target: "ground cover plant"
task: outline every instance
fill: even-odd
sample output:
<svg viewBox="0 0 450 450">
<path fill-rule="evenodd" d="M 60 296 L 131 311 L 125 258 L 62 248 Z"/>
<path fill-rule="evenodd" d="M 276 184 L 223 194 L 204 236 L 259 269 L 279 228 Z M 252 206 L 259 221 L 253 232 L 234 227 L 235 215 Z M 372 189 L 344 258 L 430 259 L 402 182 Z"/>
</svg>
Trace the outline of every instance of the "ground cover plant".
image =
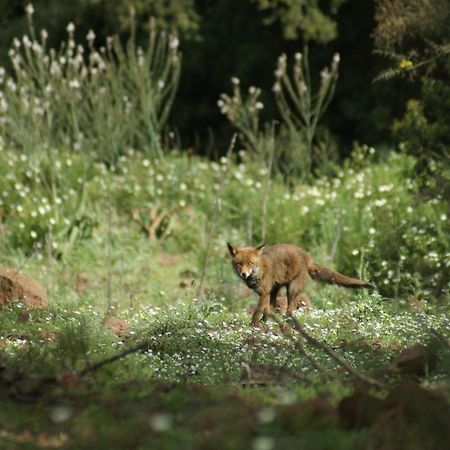
<svg viewBox="0 0 450 450">
<path fill-rule="evenodd" d="M 18 301 L 0 309 L 0 437 L 6 448 L 252 448 L 258 450 L 281 448 L 344 449 L 375 448 L 444 448 L 449 439 L 450 314 L 450 257 L 448 200 L 437 192 L 424 192 L 423 178 L 417 177 L 417 157 L 394 147 L 386 150 L 355 144 L 350 157 L 340 163 L 327 161 L 327 168 L 313 168 L 310 160 L 295 176 L 283 170 L 285 134 L 270 126 L 257 136 L 266 153 L 262 157 L 248 145 L 248 136 L 234 137 L 225 156 L 212 160 L 178 149 L 169 135 L 166 140 L 162 129 L 168 114 L 160 102 L 170 108 L 179 70 L 178 38 L 152 36 L 150 47 L 167 63 L 155 71 L 140 72 L 139 58 L 153 58 L 130 44 L 124 52 L 117 41 L 102 78 L 90 75 L 81 83 L 72 62 L 57 76 L 53 101 L 88 82 L 89 100 L 86 104 L 73 94 L 72 115 L 64 110 L 56 123 L 57 103 L 40 113 L 29 109 L 39 107 L 52 71 L 33 34 L 17 46 L 11 57 L 18 58 L 16 79 L 0 71 L 1 138 L 0 145 L 0 263 L 36 278 L 48 293 L 48 310 L 27 310 L 25 302 Z M 256 329 L 249 325 L 255 297 L 233 274 L 225 242 L 259 245 L 265 238 L 269 243 L 288 242 L 302 246 L 320 263 L 375 283 L 377 290 L 356 292 L 312 283 L 307 287 L 314 308 L 297 311 L 287 327 L 280 313 Z M 113 116 L 124 111 L 114 100 L 125 89 L 130 103 L 142 101 L 137 115 Z M 305 152 L 311 157 L 318 139 L 310 135 Z M 60 51 L 78 48 L 70 26 L 68 46 Z M 82 138 L 76 134 L 77 118 L 84 118 Z M 251 95 L 257 112 L 257 91 L 250 90 Z M 135 92 L 144 82 L 145 98 Z M 23 97 L 11 94 L 12 82 Z M 110 89 L 104 104 L 102 91 Z"/>
</svg>

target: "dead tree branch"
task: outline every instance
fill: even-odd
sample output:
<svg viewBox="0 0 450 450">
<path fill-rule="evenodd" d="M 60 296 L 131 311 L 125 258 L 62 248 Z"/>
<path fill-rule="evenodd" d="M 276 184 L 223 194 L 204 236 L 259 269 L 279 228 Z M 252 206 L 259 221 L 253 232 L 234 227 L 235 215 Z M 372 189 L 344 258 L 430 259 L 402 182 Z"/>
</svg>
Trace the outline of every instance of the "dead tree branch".
<svg viewBox="0 0 450 450">
<path fill-rule="evenodd" d="M 296 348 L 302 356 L 306 358 L 309 363 L 317 370 L 322 373 L 325 377 L 329 379 L 333 378 L 333 375 L 329 371 L 329 370 L 322 365 L 311 356 L 306 350 L 303 344 L 300 340 L 295 338 L 289 330 L 293 329 L 287 323 L 283 323 L 276 315 L 273 315 L 273 318 L 277 324 L 284 336 L 292 340 Z"/>
<path fill-rule="evenodd" d="M 226 155 L 227 159 L 226 174 L 222 178 L 218 187 L 215 202 L 215 207 L 211 219 L 207 237 L 207 244 L 201 272 L 199 285 L 197 291 L 197 298 L 203 294 L 205 279 L 210 257 L 213 234 L 216 228 L 218 219 L 221 211 L 221 198 L 224 187 L 230 173 L 231 165 L 231 160 L 232 154 L 235 144 L 237 138 L 237 134 L 234 134 L 232 138 Z"/>
<path fill-rule="evenodd" d="M 360 372 L 353 367 L 342 357 L 336 352 L 326 343 L 318 340 L 307 332 L 297 319 L 291 317 L 290 321 L 291 320 L 294 325 L 293 328 L 297 330 L 305 339 L 308 343 L 317 348 L 322 350 L 341 366 L 349 373 L 359 380 L 366 384 L 379 387 L 383 387 L 383 383 Z"/>
</svg>

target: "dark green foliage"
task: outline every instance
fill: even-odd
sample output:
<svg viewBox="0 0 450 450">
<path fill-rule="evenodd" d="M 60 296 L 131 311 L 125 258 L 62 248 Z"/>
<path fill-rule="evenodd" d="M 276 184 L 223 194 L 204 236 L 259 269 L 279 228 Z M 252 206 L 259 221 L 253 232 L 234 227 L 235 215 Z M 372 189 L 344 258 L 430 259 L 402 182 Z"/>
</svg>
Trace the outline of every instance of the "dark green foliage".
<svg viewBox="0 0 450 450">
<path fill-rule="evenodd" d="M 306 40 L 316 41 L 322 43 L 326 43 L 336 38 L 337 34 L 337 25 L 335 20 L 335 16 L 338 10 L 347 0 L 333 0 L 325 2 L 320 2 L 317 0 L 252 0 L 257 2 L 260 9 L 268 12 L 268 17 L 264 19 L 264 23 L 271 24 L 277 21 L 280 23 L 283 33 L 284 38 L 288 40 L 296 39 L 302 37 Z M 324 4 L 326 4 L 326 8 L 324 11 Z"/>
<path fill-rule="evenodd" d="M 386 140 L 390 122 L 399 109 L 408 87 L 372 85 L 371 81 L 378 72 L 378 58 L 373 58 L 370 32 L 373 27 L 373 2 L 332 0 L 324 2 L 299 0 L 269 2 L 224 0 L 213 2 L 202 0 L 165 1 L 121 0 L 112 2 L 104 0 L 83 0 L 68 3 L 57 0 L 36 0 L 34 4 L 36 30 L 45 27 L 49 32 L 49 46 L 57 46 L 66 36 L 65 28 L 70 20 L 76 24 L 76 40 L 83 39 L 91 28 L 96 32 L 98 46 L 103 45 L 107 35 L 119 34 L 123 41 L 127 39 L 130 29 L 129 5 L 134 7 L 138 42 L 146 46 L 149 15 L 154 15 L 159 24 L 179 31 L 184 57 L 180 88 L 170 122 L 179 130 L 184 147 L 194 145 L 199 152 L 213 154 L 228 141 L 230 130 L 215 106 L 219 93 L 229 90 L 229 77 L 236 74 L 246 86 L 251 82 L 269 91 L 273 82 L 274 61 L 280 53 L 286 52 L 290 55 L 303 47 L 303 38 L 308 39 L 311 46 L 312 72 L 317 73 L 337 50 L 342 56 L 341 80 L 337 88 L 336 99 L 325 122 L 337 139 L 349 146 L 340 148 L 340 154 L 347 154 L 353 139 L 372 144 Z M 0 0 L 0 64 L 9 67 L 7 53 L 13 38 L 26 32 L 25 0 Z M 268 118 L 276 114 L 275 103 L 263 97 Z M 331 42 L 332 49 L 323 46 L 322 41 Z"/>
<path fill-rule="evenodd" d="M 421 76 L 421 92 L 408 101 L 405 114 L 402 119 L 394 122 L 393 127 L 394 135 L 408 153 L 417 157 L 416 171 L 418 176 L 422 178 L 422 185 L 428 194 L 441 195 L 445 198 L 449 198 L 450 190 L 450 125 L 448 119 L 450 112 L 450 28 L 448 24 L 450 20 L 450 6 L 447 0 L 416 0 L 412 1 L 400 0 L 380 0 L 377 5 L 376 18 L 378 23 L 375 34 L 376 43 L 381 53 L 389 57 L 395 63 L 388 70 L 381 74 L 379 78 L 390 78 L 396 76 L 401 76 L 413 79 Z"/>
<path fill-rule="evenodd" d="M 428 174 L 436 171 L 438 165 L 442 171 L 444 165 L 450 161 L 450 124 L 448 119 L 450 115 L 450 86 L 447 81 L 426 77 L 422 81 L 422 95 L 421 100 L 409 100 L 405 116 L 401 120 L 394 122 L 394 136 L 404 144 L 404 149 L 418 158 L 418 168 L 420 173 Z M 440 176 L 449 176 L 443 172 Z"/>
</svg>

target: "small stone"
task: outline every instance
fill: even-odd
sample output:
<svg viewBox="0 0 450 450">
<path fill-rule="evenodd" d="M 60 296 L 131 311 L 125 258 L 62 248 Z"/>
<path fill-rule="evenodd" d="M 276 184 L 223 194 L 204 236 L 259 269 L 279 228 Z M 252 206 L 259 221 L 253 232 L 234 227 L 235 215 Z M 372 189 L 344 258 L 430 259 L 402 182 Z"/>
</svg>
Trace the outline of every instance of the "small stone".
<svg viewBox="0 0 450 450">
<path fill-rule="evenodd" d="M 29 276 L 18 272 L 11 268 L 0 266 L 0 308 L 15 303 L 21 303 L 25 310 L 32 309 L 40 309 L 47 310 L 48 308 L 47 297 L 45 291 L 39 283 Z"/>
<path fill-rule="evenodd" d="M 394 361 L 393 364 L 398 371 L 406 375 L 412 375 L 423 376 L 427 371 L 431 371 L 436 367 L 437 358 L 436 354 L 433 350 L 428 348 L 421 344 L 416 344 L 414 346 L 404 349 Z"/>
<path fill-rule="evenodd" d="M 106 318 L 105 324 L 106 328 L 107 328 L 113 333 L 119 337 L 122 338 L 126 337 L 127 334 L 129 329 L 129 325 L 128 322 L 122 319 L 116 317 L 110 316 Z"/>
<path fill-rule="evenodd" d="M 30 313 L 27 311 L 21 311 L 19 314 L 18 318 L 19 322 L 28 322 L 30 319 Z"/>
</svg>

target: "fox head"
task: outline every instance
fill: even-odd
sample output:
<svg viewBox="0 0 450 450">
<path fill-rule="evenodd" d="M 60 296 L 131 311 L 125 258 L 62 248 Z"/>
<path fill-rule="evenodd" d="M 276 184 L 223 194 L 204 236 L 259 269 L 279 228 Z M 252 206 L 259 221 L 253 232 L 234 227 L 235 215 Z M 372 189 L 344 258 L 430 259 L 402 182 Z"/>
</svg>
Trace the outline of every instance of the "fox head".
<svg viewBox="0 0 450 450">
<path fill-rule="evenodd" d="M 261 255 L 265 245 L 265 243 L 257 247 L 242 247 L 240 248 L 230 243 L 227 243 L 228 249 L 230 254 L 233 267 L 238 276 L 245 280 L 258 274 L 261 264 Z"/>
</svg>

